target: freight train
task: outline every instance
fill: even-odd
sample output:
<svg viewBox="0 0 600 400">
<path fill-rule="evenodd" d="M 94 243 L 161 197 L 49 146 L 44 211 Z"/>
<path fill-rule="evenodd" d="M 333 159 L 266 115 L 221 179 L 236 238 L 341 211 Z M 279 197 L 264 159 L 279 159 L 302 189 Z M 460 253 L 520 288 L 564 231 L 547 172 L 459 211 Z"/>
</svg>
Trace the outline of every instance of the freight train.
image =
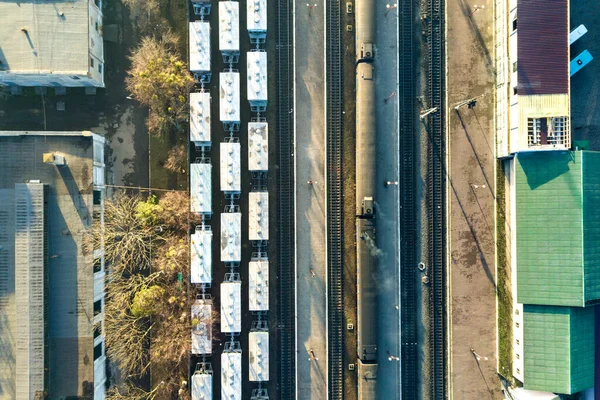
<svg viewBox="0 0 600 400">
<path fill-rule="evenodd" d="M 356 206 L 357 298 L 357 321 L 358 391 L 359 400 L 376 400 L 377 362 L 378 353 L 377 342 L 377 292 L 376 281 L 377 269 L 375 220 L 376 214 L 375 201 L 376 163 L 376 138 L 374 60 L 373 52 L 375 0 L 355 0 L 356 90 Z"/>
</svg>

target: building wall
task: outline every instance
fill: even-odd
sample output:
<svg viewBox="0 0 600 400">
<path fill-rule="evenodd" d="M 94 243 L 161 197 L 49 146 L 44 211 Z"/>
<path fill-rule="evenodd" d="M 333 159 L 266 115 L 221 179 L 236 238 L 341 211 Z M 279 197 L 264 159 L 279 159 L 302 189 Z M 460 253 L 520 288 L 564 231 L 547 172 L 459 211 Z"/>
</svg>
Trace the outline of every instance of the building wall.
<svg viewBox="0 0 600 400">
<path fill-rule="evenodd" d="M 68 74 L 52 74 L 48 73 L 36 74 L 28 74 L 6 73 L 0 71 L 0 86 L 13 86 L 36 87 L 40 86 L 55 87 L 81 87 L 85 86 L 94 87 L 104 87 L 104 83 L 95 80 L 91 78 L 86 74 L 79 72 Z"/>
<path fill-rule="evenodd" d="M 583 207 L 584 259 L 585 303 L 600 299 L 600 153 L 586 151 L 582 153 L 583 157 L 583 164 L 582 162 L 584 184 L 583 187 Z"/>
<path fill-rule="evenodd" d="M 584 306 L 583 258 L 581 172 L 581 152 L 564 152 L 535 152 L 518 154 L 515 159 L 516 210 L 517 226 L 517 299 L 519 303 L 526 304 L 572 306 Z"/>
</svg>

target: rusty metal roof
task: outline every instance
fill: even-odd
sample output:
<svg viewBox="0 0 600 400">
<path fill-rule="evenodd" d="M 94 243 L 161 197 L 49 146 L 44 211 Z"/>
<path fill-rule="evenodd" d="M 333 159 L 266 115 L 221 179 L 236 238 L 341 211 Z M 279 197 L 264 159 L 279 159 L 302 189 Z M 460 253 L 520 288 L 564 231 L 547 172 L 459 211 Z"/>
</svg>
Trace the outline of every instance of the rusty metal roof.
<svg viewBox="0 0 600 400">
<path fill-rule="evenodd" d="M 568 69 L 569 58 L 568 51 L 569 47 L 568 42 L 568 0 L 518 0 L 517 14 L 518 26 L 518 93 L 528 95 L 551 94 L 561 94 L 568 93 L 569 76 Z"/>
</svg>

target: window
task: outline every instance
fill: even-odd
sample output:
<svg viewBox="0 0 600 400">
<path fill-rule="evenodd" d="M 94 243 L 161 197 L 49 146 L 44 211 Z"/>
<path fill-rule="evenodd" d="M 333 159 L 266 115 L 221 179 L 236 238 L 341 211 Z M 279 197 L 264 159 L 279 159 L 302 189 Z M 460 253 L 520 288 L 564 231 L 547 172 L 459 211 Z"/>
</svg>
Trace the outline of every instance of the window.
<svg viewBox="0 0 600 400">
<path fill-rule="evenodd" d="M 95 346 L 94 349 L 94 360 L 96 360 L 99 358 L 103 355 L 102 346 L 102 342 Z"/>
<path fill-rule="evenodd" d="M 98 300 L 94 302 L 94 316 L 95 316 L 101 313 L 102 309 L 102 300 Z"/>
<path fill-rule="evenodd" d="M 79 80 L 80 78 L 77 76 L 71 76 L 71 79 L 75 80 Z"/>
<path fill-rule="evenodd" d="M 100 190 L 93 190 L 93 204 L 96 205 L 101 205 L 102 195 L 102 191 Z"/>
<path fill-rule="evenodd" d="M 520 374 L 520 369 L 517 368 L 516 371 L 517 374 Z"/>
<path fill-rule="evenodd" d="M 520 326 L 520 325 L 517 321 L 516 323 L 516 328 L 519 328 Z"/>
<path fill-rule="evenodd" d="M 517 315 L 521 314 L 520 313 L 518 309 L 515 309 L 515 314 Z"/>
<path fill-rule="evenodd" d="M 517 62 L 514 62 L 512 66 L 513 68 L 513 72 L 517 72 Z"/>
<path fill-rule="evenodd" d="M 519 339 L 516 339 L 516 344 L 519 345 L 520 345 L 520 343 Z"/>
<path fill-rule="evenodd" d="M 101 260 L 100 258 L 96 258 L 94 261 L 94 273 L 100 272 L 102 264 L 101 265 Z"/>
<path fill-rule="evenodd" d="M 513 87 L 513 94 L 516 95 L 518 94 L 518 89 L 517 87 Z"/>
<path fill-rule="evenodd" d="M 102 72 L 103 67 L 101 63 L 98 65 L 98 69 L 99 73 L 103 73 Z"/>
<path fill-rule="evenodd" d="M 517 30 L 517 18 L 515 18 L 512 22 L 512 29 L 513 31 Z"/>
<path fill-rule="evenodd" d="M 95 25 L 95 30 L 98 31 L 98 23 L 96 20 Z"/>
<path fill-rule="evenodd" d="M 520 358 L 520 356 L 517 352 L 516 357 L 516 359 L 519 360 Z"/>
<path fill-rule="evenodd" d="M 101 324 L 99 324 L 94 327 L 94 339 L 101 335 Z"/>
<path fill-rule="evenodd" d="M 90 60 L 90 64 L 93 69 L 94 66 L 94 60 L 92 57 Z"/>
</svg>

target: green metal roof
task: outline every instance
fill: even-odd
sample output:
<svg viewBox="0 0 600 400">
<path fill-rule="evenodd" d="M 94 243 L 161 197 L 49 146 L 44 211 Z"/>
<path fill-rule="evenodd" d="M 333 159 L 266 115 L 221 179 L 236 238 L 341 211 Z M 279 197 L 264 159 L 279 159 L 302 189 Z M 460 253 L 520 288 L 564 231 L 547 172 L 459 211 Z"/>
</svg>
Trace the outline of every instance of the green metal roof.
<svg viewBox="0 0 600 400">
<path fill-rule="evenodd" d="M 523 319 L 524 339 L 524 355 L 524 388 L 530 390 L 538 390 L 564 394 L 572 394 L 594 386 L 594 332 L 595 312 L 593 307 L 566 307 L 525 305 Z"/>
<path fill-rule="evenodd" d="M 525 304 L 571 306 L 584 306 L 586 302 L 600 298 L 600 206 L 600 153 L 585 151 L 570 152 L 565 151 L 519 153 L 515 159 L 517 264 L 517 302 Z"/>
</svg>

